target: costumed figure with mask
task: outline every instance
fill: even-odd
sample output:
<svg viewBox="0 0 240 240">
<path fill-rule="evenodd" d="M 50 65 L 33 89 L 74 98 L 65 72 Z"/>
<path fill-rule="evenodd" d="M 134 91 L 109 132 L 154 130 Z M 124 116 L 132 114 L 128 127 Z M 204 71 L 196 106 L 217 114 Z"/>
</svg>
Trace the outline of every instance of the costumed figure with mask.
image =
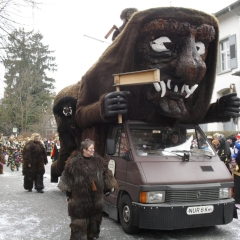
<svg viewBox="0 0 240 240">
<path fill-rule="evenodd" d="M 100 230 L 100 226 L 102 219 L 102 212 L 104 203 L 103 194 L 109 195 L 112 189 L 117 187 L 117 183 L 112 173 L 108 168 L 107 164 L 104 159 L 94 152 L 94 141 L 87 139 L 81 143 L 80 151 L 74 151 L 67 161 L 61 177 L 62 184 L 59 183 L 61 190 L 67 192 L 68 200 L 68 207 L 69 215 L 71 218 L 71 240 L 92 240 L 99 237 Z"/>
<path fill-rule="evenodd" d="M 43 176 L 45 172 L 45 167 L 43 166 L 48 163 L 46 150 L 44 146 L 41 142 L 40 139 L 41 139 L 40 134 L 36 133 L 33 133 L 30 140 L 26 143 L 23 149 L 22 155 L 23 157 L 23 166 L 22 170 L 24 177 L 24 189 L 29 190 L 27 191 L 32 192 L 33 184 L 38 193 L 43 193 L 44 184 L 43 183 Z"/>
</svg>

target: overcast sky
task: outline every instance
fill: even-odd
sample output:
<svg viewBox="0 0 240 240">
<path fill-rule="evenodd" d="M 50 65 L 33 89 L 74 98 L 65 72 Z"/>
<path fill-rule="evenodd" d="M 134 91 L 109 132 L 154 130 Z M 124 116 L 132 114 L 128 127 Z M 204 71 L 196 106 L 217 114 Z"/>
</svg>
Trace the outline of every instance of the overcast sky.
<svg viewBox="0 0 240 240">
<path fill-rule="evenodd" d="M 67 1 L 55 0 L 41 0 L 43 3 L 39 9 L 35 9 L 26 14 L 25 21 L 26 22 L 25 29 L 29 30 L 33 29 L 42 33 L 44 37 L 43 41 L 45 45 L 49 45 L 49 49 L 55 51 L 56 63 L 59 69 L 52 75 L 56 81 L 56 92 L 58 92 L 63 88 L 80 80 L 82 75 L 87 71 L 100 56 L 103 51 L 108 47 L 111 42 L 111 36 L 106 40 L 104 37 L 113 25 L 121 26 L 122 22 L 120 18 L 121 11 L 126 8 L 133 7 L 139 10 L 144 10 L 149 8 L 171 6 L 192 8 L 209 13 L 214 13 L 226 7 L 235 1 L 220 0 L 216 2 L 207 0 L 196 1 L 190 0 L 174 0 L 170 1 L 150 0 L 123 0 L 119 1 L 107 0 L 71 0 Z M 95 40 L 91 38 L 99 39 L 100 41 Z M 0 91 L 4 87 L 0 86 Z"/>
</svg>

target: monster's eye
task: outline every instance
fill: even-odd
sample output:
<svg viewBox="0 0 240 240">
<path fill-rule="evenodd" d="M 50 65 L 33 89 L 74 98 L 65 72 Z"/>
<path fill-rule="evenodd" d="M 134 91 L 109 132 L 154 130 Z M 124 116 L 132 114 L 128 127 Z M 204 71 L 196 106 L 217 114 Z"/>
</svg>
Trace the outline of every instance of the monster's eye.
<svg viewBox="0 0 240 240">
<path fill-rule="evenodd" d="M 157 52 L 160 52 L 169 51 L 169 49 L 170 48 L 166 47 L 170 45 L 166 43 L 171 43 L 171 41 L 168 37 L 164 36 L 165 37 L 161 37 L 150 42 L 150 45 L 153 50 Z"/>
<path fill-rule="evenodd" d="M 196 48 L 199 54 L 202 55 L 205 53 L 205 45 L 201 42 L 197 42 L 195 43 L 196 47 Z"/>
</svg>

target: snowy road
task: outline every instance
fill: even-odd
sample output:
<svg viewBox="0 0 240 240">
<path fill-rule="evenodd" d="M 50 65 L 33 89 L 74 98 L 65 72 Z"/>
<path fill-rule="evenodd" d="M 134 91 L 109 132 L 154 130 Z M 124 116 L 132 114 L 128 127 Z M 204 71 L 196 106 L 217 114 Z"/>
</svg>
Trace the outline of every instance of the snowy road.
<svg viewBox="0 0 240 240">
<path fill-rule="evenodd" d="M 57 183 L 50 183 L 50 171 L 51 159 L 46 167 L 46 174 L 44 175 L 45 193 L 41 194 L 33 190 L 33 192 L 28 192 L 23 189 L 23 178 L 21 170 L 13 172 L 4 164 L 4 174 L 0 176 L 1 191 L 0 192 L 0 240 L 37 240 L 41 239 L 48 240 L 66 240 L 70 238 L 70 229 L 69 227 L 70 219 L 67 213 L 67 204 L 65 195 L 57 188 Z M 170 231 L 156 231 L 142 230 L 139 234 L 131 236 L 124 233 L 119 223 L 115 222 L 104 215 L 103 221 L 101 227 L 100 240 L 134 240 L 132 239 L 143 240 L 145 239 L 150 240 L 160 239 L 169 240 L 186 240 L 190 239 L 199 240 L 223 240 L 227 239 L 236 240 L 240 240 L 240 219 L 235 219 L 228 225 L 203 228 L 190 229 Z M 240 209 L 238 213 L 240 218 Z"/>
</svg>

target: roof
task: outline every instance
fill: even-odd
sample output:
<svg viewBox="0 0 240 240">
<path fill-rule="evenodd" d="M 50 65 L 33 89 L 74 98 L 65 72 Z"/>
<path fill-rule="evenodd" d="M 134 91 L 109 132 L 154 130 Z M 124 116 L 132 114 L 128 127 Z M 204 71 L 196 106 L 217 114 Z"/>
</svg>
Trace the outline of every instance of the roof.
<svg viewBox="0 0 240 240">
<path fill-rule="evenodd" d="M 217 17 L 218 17 L 225 14 L 226 13 L 230 12 L 239 6 L 240 6 L 240 0 L 237 1 L 231 4 L 219 11 L 213 14 L 216 16 Z"/>
</svg>

